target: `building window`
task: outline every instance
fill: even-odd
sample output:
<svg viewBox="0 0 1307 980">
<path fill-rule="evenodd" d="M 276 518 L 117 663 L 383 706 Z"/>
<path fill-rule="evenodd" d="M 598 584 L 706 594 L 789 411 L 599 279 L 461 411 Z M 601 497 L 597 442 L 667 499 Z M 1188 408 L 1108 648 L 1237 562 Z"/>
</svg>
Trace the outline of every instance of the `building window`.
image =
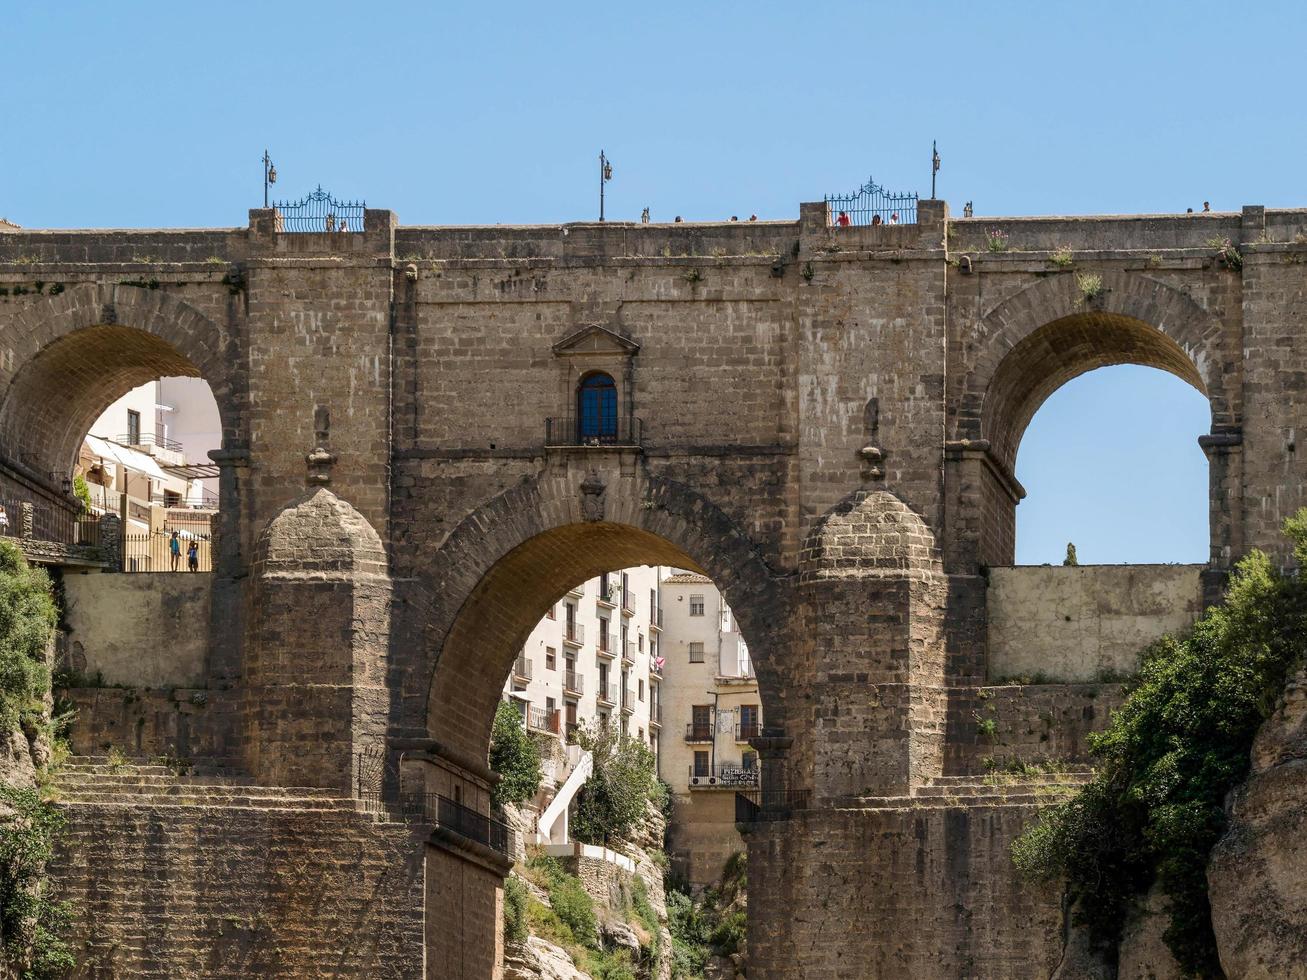
<svg viewBox="0 0 1307 980">
<path fill-rule="evenodd" d="M 713 732 L 712 715 L 712 705 L 692 705 L 692 734 L 697 739 L 707 739 L 712 738 Z"/>
<path fill-rule="evenodd" d="M 689 615 L 700 617 L 704 616 L 704 595 L 690 595 L 690 604 Z"/>
<path fill-rule="evenodd" d="M 612 440 L 617 437 L 617 395 L 615 383 L 610 376 L 602 372 L 595 372 L 583 378 L 578 388 L 577 405 L 578 437 L 582 442 Z"/>
<path fill-rule="evenodd" d="M 556 670 L 556 649 L 552 647 L 546 647 L 545 664 L 547 669 L 552 670 Z"/>
<path fill-rule="evenodd" d="M 694 775 L 697 777 L 708 777 L 710 769 L 710 756 L 708 751 L 695 751 L 694 756 Z"/>
<path fill-rule="evenodd" d="M 746 751 L 742 753 L 742 768 L 751 771 L 757 769 L 758 753 L 751 751 Z"/>
<path fill-rule="evenodd" d="M 638 700 L 642 702 L 645 700 L 645 683 L 644 679 L 638 679 Z"/>
<path fill-rule="evenodd" d="M 556 604 L 551 604 L 548 609 L 546 614 L 546 618 L 550 620 L 556 620 Z"/>
<path fill-rule="evenodd" d="M 759 706 L 755 704 L 745 704 L 739 706 L 738 711 L 739 729 L 739 738 L 744 739 L 754 738 L 760 735 L 759 716 Z"/>
<path fill-rule="evenodd" d="M 602 618 L 598 619 L 599 629 L 599 649 L 606 652 L 610 652 L 609 631 L 609 620 Z"/>
<path fill-rule="evenodd" d="M 722 624 L 721 628 L 723 632 L 731 632 L 731 613 L 729 608 L 724 607 L 722 611 L 721 620 Z"/>
<path fill-rule="evenodd" d="M 127 410 L 127 424 L 128 428 L 127 437 L 127 442 L 131 445 L 141 445 L 141 416 L 139 412 L 134 410 Z"/>
<path fill-rule="evenodd" d="M 644 653 L 644 637 L 641 633 L 637 638 L 637 648 L 640 653 Z"/>
<path fill-rule="evenodd" d="M 703 663 L 705 655 L 704 642 L 689 642 L 689 662 L 694 663 Z"/>
</svg>

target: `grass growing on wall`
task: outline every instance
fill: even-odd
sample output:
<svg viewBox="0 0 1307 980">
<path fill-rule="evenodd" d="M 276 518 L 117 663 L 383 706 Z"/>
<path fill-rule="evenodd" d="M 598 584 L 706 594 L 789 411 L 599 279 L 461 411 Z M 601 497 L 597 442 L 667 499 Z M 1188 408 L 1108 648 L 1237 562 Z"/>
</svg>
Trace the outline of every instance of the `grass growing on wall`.
<svg viewBox="0 0 1307 980">
<path fill-rule="evenodd" d="M 29 731 L 42 722 L 45 711 L 44 699 L 49 691 L 50 673 L 46 663 L 46 654 L 58 619 L 50 581 L 44 570 L 29 566 L 19 548 L 13 542 L 0 540 L 0 731 L 9 732 L 20 726 Z"/>
<path fill-rule="evenodd" d="M 1307 515 L 1306 508 L 1285 523 L 1298 567 L 1297 572 L 1279 573 L 1264 553 L 1254 551 L 1237 565 L 1225 603 L 1211 609 L 1183 636 L 1165 638 L 1148 649 L 1138 676 L 1107 731 L 1090 739 L 1098 767 L 1094 779 L 1070 800 L 1050 809 L 1013 846 L 1016 866 L 1030 876 L 1048 880 L 1063 879 L 1093 939 L 1111 948 L 1118 942 L 1127 916 L 1138 899 L 1156 882 L 1169 899 L 1170 923 L 1163 936 L 1180 966 L 1192 977 L 1221 977 L 1207 891 L 1206 866 L 1211 851 L 1226 829 L 1225 795 L 1248 776 L 1252 739 L 1274 708 L 1289 676 L 1307 657 Z"/>
</svg>

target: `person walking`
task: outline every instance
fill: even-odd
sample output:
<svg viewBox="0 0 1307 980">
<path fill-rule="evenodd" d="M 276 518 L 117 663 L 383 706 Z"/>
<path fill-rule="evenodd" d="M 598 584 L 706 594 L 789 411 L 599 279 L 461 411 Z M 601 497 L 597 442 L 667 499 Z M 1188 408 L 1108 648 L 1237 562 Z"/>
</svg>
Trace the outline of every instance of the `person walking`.
<svg viewBox="0 0 1307 980">
<path fill-rule="evenodd" d="M 169 539 L 169 549 L 171 564 L 171 571 L 175 572 L 179 570 L 179 566 L 181 554 L 179 534 L 177 530 L 173 530 Z"/>
<path fill-rule="evenodd" d="M 191 540 L 188 545 L 187 550 L 187 558 L 188 570 L 192 572 L 198 571 L 198 544 L 195 540 Z"/>
</svg>

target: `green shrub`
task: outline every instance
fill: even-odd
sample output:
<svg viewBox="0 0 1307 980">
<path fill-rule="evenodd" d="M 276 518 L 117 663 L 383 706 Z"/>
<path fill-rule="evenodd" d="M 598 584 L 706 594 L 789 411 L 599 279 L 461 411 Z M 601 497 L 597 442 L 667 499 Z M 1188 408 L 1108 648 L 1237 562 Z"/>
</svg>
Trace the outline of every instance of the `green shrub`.
<svg viewBox="0 0 1307 980">
<path fill-rule="evenodd" d="M 44 712 L 44 698 L 49 689 L 50 675 L 46 662 L 46 652 L 53 635 L 57 619 L 51 584 L 44 570 L 29 566 L 17 545 L 10 541 L 0 541 L 0 731 L 11 731 L 22 722 L 32 725 Z"/>
<path fill-rule="evenodd" d="M 73 479 L 73 490 L 74 494 L 81 504 L 81 513 L 85 514 L 90 511 L 91 505 L 91 500 L 89 487 L 85 479 L 81 474 L 76 474 Z"/>
<path fill-rule="evenodd" d="M 660 797 L 661 787 L 656 776 L 656 757 L 642 741 L 629 738 L 609 725 L 593 731 L 583 729 L 577 732 L 577 742 L 593 756 L 593 771 L 580 792 L 571 828 L 574 838 L 587 843 L 606 844 L 610 839 L 625 837 L 646 815 L 649 802 Z"/>
<path fill-rule="evenodd" d="M 1149 649 L 1126 700 L 1106 732 L 1091 741 L 1099 764 L 1095 777 L 1074 798 L 1049 810 L 1014 844 L 1013 858 L 1024 874 L 1046 879 L 1065 877 L 1070 897 L 1079 904 L 1081 920 L 1098 943 L 1116 944 L 1127 914 L 1137 899 L 1156 881 L 1168 898 L 1170 924 L 1163 937 L 1182 968 L 1192 976 L 1221 977 L 1211 923 L 1205 872 L 1209 853 L 1226 829 L 1225 795 L 1246 777 L 1252 740 L 1276 704 L 1290 672 L 1303 662 L 1307 619 L 1307 517 L 1306 508 L 1284 523 L 1300 570 L 1293 573 L 1277 573 L 1266 555 L 1256 550 L 1237 564 L 1224 605 L 1212 608 L 1184 636 L 1164 638 Z"/>
<path fill-rule="evenodd" d="M 504 895 L 504 934 L 506 942 L 520 945 L 525 943 L 528 937 L 527 903 L 529 895 L 526 886 L 521 879 L 511 875 L 505 882 Z"/>
<path fill-rule="evenodd" d="M 69 926 L 70 912 L 68 904 L 52 900 L 45 874 L 46 865 L 53 855 L 55 844 L 66 823 L 57 807 L 42 800 L 37 790 L 0 787 L 0 800 L 13 809 L 12 818 L 0 834 L 0 936 L 4 937 L 3 957 L 5 964 L 26 980 L 41 980 L 63 976 L 76 964 L 70 948 L 61 936 Z"/>
<path fill-rule="evenodd" d="M 591 949 L 597 949 L 599 945 L 597 922 L 592 900 L 576 877 L 564 874 L 555 882 L 549 893 L 550 901 L 556 915 L 568 928 L 577 942 Z"/>
<path fill-rule="evenodd" d="M 507 701 L 500 701 L 494 718 L 489 758 L 490 768 L 502 777 L 494 789 L 492 799 L 496 806 L 526 802 L 534 796 L 542 778 L 539 748 L 525 728 L 519 710 Z"/>
</svg>

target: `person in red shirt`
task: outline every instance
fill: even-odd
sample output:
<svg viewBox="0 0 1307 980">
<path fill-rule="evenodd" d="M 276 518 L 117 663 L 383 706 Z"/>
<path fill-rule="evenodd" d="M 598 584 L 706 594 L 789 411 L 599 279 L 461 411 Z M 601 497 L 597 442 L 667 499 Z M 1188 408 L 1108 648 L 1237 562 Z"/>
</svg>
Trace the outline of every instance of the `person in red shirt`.
<svg viewBox="0 0 1307 980">
<path fill-rule="evenodd" d="M 837 218 L 837 225 L 841 227 L 847 227 L 851 225 L 851 219 L 845 211 L 839 211 Z"/>
</svg>

